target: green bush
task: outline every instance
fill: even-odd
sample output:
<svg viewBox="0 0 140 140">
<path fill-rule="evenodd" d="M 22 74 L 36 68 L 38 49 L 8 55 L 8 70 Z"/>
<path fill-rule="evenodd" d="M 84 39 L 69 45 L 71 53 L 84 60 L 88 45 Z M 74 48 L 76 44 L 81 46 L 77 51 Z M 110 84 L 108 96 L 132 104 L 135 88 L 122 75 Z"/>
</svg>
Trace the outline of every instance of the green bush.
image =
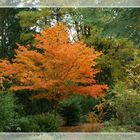
<svg viewBox="0 0 140 140">
<path fill-rule="evenodd" d="M 58 131 L 59 128 L 61 124 L 61 120 L 60 116 L 49 113 L 47 114 L 36 115 L 34 118 L 35 122 L 37 122 L 38 126 L 39 125 L 41 133 L 42 132 L 54 132 Z"/>
<path fill-rule="evenodd" d="M 129 127 L 126 125 L 118 125 L 118 122 L 116 120 L 112 120 L 108 122 L 104 122 L 104 126 L 102 127 L 101 132 L 130 132 Z"/>
<path fill-rule="evenodd" d="M 19 119 L 18 124 L 21 132 L 39 132 L 40 131 L 40 127 L 39 126 L 32 117 L 21 117 L 23 118 Z"/>
<path fill-rule="evenodd" d="M 124 84 L 122 83 L 120 83 L 116 85 L 112 91 L 113 93 L 114 91 L 115 95 L 112 99 L 110 103 L 114 108 L 116 112 L 116 117 L 118 121 L 119 124 L 122 125 L 126 125 L 131 124 L 136 125 L 134 124 L 139 124 L 138 120 L 140 119 L 140 96 L 136 91 L 128 89 L 126 89 Z"/>
<path fill-rule="evenodd" d="M 58 115 L 50 114 L 39 114 L 41 115 L 30 116 L 22 118 L 19 121 L 19 126 L 22 132 L 54 132 L 58 131 L 59 128 L 61 124 L 61 119 Z"/>
<path fill-rule="evenodd" d="M 79 121 L 80 123 L 81 111 L 81 107 L 80 102 L 77 98 L 73 97 L 70 98 L 63 101 L 59 104 L 58 112 L 63 119 L 65 123 L 65 125 L 74 125 L 78 123 Z"/>
<path fill-rule="evenodd" d="M 16 113 L 15 112 L 15 99 L 13 95 L 13 93 L 9 92 L 2 92 L 1 90 L 0 95 L 0 131 L 6 131 L 7 128 L 11 121 L 13 120 Z"/>
<path fill-rule="evenodd" d="M 22 104 L 22 105 L 24 109 L 24 113 L 28 114 L 29 115 L 34 115 L 41 114 L 45 112 L 49 112 L 51 109 L 50 101 L 46 99 L 32 100 L 31 101 L 31 97 L 35 96 L 38 92 L 39 91 L 31 91 L 23 90 L 21 91 L 17 91 L 15 92 L 17 99 L 20 104 Z"/>
<path fill-rule="evenodd" d="M 100 99 L 96 99 L 92 97 L 84 96 L 81 96 L 77 97 L 80 101 L 82 112 L 83 115 L 89 114 L 88 113 L 93 111 L 94 105 L 95 107 L 98 103 Z"/>
</svg>

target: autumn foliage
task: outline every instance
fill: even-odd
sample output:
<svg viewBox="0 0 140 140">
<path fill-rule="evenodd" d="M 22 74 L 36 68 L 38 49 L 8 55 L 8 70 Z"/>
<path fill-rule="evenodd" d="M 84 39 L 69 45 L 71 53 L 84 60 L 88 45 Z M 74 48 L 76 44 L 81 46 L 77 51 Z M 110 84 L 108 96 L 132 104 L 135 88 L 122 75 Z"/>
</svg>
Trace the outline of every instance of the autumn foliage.
<svg viewBox="0 0 140 140">
<path fill-rule="evenodd" d="M 56 96 L 61 98 L 65 97 L 70 93 L 85 95 L 88 95 L 93 97 L 102 96 L 104 95 L 104 91 L 108 88 L 106 85 L 97 85 L 95 80 L 96 74 L 100 71 L 94 68 L 97 62 L 95 61 L 100 57 L 101 53 L 96 51 L 92 48 L 88 47 L 82 42 L 72 43 L 69 41 L 67 29 L 63 24 L 58 24 L 58 25 L 48 28 L 44 30 L 39 34 L 34 37 L 36 41 L 35 46 L 24 46 L 18 45 L 18 49 L 16 50 L 16 54 L 14 59 L 10 62 L 7 60 L 2 60 L 0 63 L 0 76 L 4 78 L 12 83 L 9 89 L 12 90 L 33 90 L 40 91 L 36 98 L 55 98 Z"/>
</svg>

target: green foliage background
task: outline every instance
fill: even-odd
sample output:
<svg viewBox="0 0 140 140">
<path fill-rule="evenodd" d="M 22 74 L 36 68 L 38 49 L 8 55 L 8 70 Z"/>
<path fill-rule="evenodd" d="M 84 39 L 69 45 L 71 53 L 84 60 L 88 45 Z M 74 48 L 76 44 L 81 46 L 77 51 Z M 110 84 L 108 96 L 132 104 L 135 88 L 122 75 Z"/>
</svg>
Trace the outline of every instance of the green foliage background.
<svg viewBox="0 0 140 140">
<path fill-rule="evenodd" d="M 109 123 L 103 131 L 129 131 L 126 125 L 137 126 L 139 129 L 140 115 L 140 109 L 139 105 L 140 93 L 140 23 L 140 8 L 59 8 L 54 7 L 52 8 L 0 8 L 0 59 L 7 59 L 12 60 L 15 54 L 15 50 L 17 47 L 16 42 L 25 45 L 30 44 L 33 48 L 35 44 L 34 34 L 38 34 L 42 29 L 47 28 L 57 23 L 62 22 L 68 27 L 70 33 L 71 39 L 70 41 L 78 41 L 82 39 L 89 47 L 93 47 L 94 49 L 103 53 L 96 67 L 102 71 L 97 74 L 96 81 L 100 84 L 108 84 L 109 88 L 110 88 L 104 99 L 92 99 L 89 97 L 75 97 L 62 101 L 58 107 L 58 112 L 62 117 L 64 121 L 68 121 L 72 124 L 85 122 L 84 117 L 90 112 L 94 112 L 98 117 L 101 110 L 97 110 L 96 106 L 102 104 L 103 104 L 103 111 L 106 115 L 101 120 L 104 124 Z M 21 91 L 14 94 L 7 92 L 8 83 L 4 83 L 2 88 L 0 86 L 0 131 L 23 131 L 27 132 L 32 131 L 34 132 L 39 131 L 57 131 L 61 124 L 58 122 L 61 120 L 58 116 L 57 120 L 54 114 L 52 114 L 52 103 L 48 100 L 31 100 L 32 95 L 37 94 L 33 91 Z M 100 4 L 108 4 L 104 1 L 100 1 Z M 48 116 L 43 114 L 47 112 L 51 112 Z"/>
</svg>

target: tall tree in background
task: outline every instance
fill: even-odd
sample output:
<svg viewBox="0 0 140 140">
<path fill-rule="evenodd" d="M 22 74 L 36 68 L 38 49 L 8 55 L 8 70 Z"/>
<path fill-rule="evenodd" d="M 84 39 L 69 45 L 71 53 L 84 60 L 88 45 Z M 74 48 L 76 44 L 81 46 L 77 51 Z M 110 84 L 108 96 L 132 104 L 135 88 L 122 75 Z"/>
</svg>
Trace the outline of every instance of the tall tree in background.
<svg viewBox="0 0 140 140">
<path fill-rule="evenodd" d="M 94 46 L 95 50 L 104 52 L 97 67 L 101 69 L 101 71 L 97 76 L 98 82 L 105 83 L 111 85 L 115 84 L 118 81 L 125 81 L 127 74 L 125 71 L 125 67 L 126 69 L 127 65 L 130 65 L 134 60 L 135 62 L 135 58 L 138 57 L 138 49 L 135 48 L 133 42 L 132 42 L 126 38 L 110 38 L 102 36 L 102 31 L 97 28 L 97 26 L 93 26 L 93 27 L 91 30 L 91 34 L 87 37 L 85 37 L 85 42 L 90 46 Z"/>
<path fill-rule="evenodd" d="M 109 8 L 94 8 L 88 9 L 90 8 L 85 8 L 81 10 L 81 14 L 83 15 L 83 23 L 89 27 L 94 26 L 96 25 L 98 28 L 102 28 L 103 30 L 102 34 L 107 37 L 114 37 L 112 38 L 120 37 L 127 38 L 135 43 L 135 46 L 139 47 L 140 46 L 139 42 L 140 34 L 140 26 L 139 21 L 140 23 L 140 17 L 139 12 L 140 14 L 140 9 L 138 8 Z"/>
<path fill-rule="evenodd" d="M 25 9 L 17 14 L 20 20 L 20 25 L 22 29 L 22 32 L 20 37 L 22 41 L 22 44 L 32 44 L 34 39 L 34 37 L 32 35 L 39 32 L 44 28 L 52 26 L 59 22 L 65 22 L 64 18 L 68 20 L 65 16 L 73 11 L 73 9 L 63 8 L 40 8 L 42 9 L 33 8 L 31 9 Z"/>
<path fill-rule="evenodd" d="M 19 9 L 9 8 L 0 8 L 0 58 L 9 58 L 11 59 L 14 55 L 14 50 L 16 47 L 16 43 L 14 42 L 19 42 L 20 30 L 19 21 L 18 23 L 18 18 L 16 16 L 17 12 L 18 14 Z"/>
<path fill-rule="evenodd" d="M 127 8 L 123 9 L 112 9 L 107 13 L 110 15 L 110 19 L 106 25 L 105 30 L 104 28 L 104 33 L 111 36 L 118 37 L 122 37 L 127 38 L 132 41 L 134 42 L 136 47 L 140 47 L 139 39 L 140 37 L 140 16 L 139 12 L 140 14 L 140 9 L 138 8 Z"/>
<path fill-rule="evenodd" d="M 125 81 L 125 80 L 127 73 L 125 73 L 125 67 L 135 60 L 137 52 L 138 51 L 135 46 L 138 46 L 138 44 L 135 40 L 139 40 L 139 37 L 134 34 L 130 34 L 130 32 L 133 33 L 136 31 L 138 35 L 140 31 L 132 26 L 137 25 L 138 28 L 139 22 L 135 20 L 135 19 L 139 17 L 138 12 L 137 14 L 138 9 L 108 9 L 104 8 L 102 9 L 82 9 L 81 12 L 83 16 L 82 22 L 81 23 L 86 27 L 86 31 L 88 31 L 88 34 L 84 34 L 84 32 L 81 32 L 81 35 L 89 46 L 95 46 L 95 49 L 103 52 L 103 54 L 100 60 L 100 62 L 98 66 L 100 67 L 102 71 L 98 74 L 97 78 L 99 82 L 104 82 L 110 85 L 114 84 L 118 81 Z M 127 20 L 124 14 L 129 13 L 127 18 Z M 130 24 L 133 28 L 129 29 Z M 133 14 L 131 13 L 135 13 L 135 15 Z"/>
<path fill-rule="evenodd" d="M 26 44 L 25 45 L 30 43 L 31 45 L 33 42 L 33 38 L 34 40 L 33 34 L 40 32 L 41 29 L 46 27 L 50 26 L 51 14 L 51 8 L 45 8 L 45 10 L 41 9 L 34 8 L 28 9 L 30 8 L 25 8 L 17 14 L 18 19 L 19 17 L 20 22 L 19 22 L 22 29 L 22 31 L 20 35 L 20 39 L 22 44 Z"/>
</svg>

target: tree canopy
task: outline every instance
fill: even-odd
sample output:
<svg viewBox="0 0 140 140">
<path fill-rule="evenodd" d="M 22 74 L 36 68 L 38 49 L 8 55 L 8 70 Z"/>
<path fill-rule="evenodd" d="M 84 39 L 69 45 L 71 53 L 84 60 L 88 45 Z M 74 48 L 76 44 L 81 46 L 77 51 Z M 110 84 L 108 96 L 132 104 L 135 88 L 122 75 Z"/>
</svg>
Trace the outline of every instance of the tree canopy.
<svg viewBox="0 0 140 140">
<path fill-rule="evenodd" d="M 65 96 L 69 90 L 82 95 L 87 95 L 95 97 L 104 95 L 104 91 L 108 88 L 106 85 L 96 85 L 95 75 L 100 71 L 94 68 L 96 64 L 96 60 L 100 57 L 101 53 L 96 51 L 92 48 L 88 47 L 82 42 L 71 43 L 68 38 L 68 34 L 65 26 L 61 24 L 51 27 L 44 30 L 39 34 L 35 35 L 36 43 L 33 49 L 29 46 L 24 46 L 18 45 L 18 50 L 17 48 L 15 57 L 12 61 L 12 63 L 6 60 L 1 61 L 0 65 L 0 69 L 2 76 L 15 83 L 9 89 L 16 90 L 23 90 L 27 89 L 32 90 L 47 90 L 45 94 L 40 94 L 37 96 L 47 96 L 52 94 L 56 94 L 60 95 L 65 93 Z M 67 85 L 68 82 L 72 84 Z"/>
</svg>

